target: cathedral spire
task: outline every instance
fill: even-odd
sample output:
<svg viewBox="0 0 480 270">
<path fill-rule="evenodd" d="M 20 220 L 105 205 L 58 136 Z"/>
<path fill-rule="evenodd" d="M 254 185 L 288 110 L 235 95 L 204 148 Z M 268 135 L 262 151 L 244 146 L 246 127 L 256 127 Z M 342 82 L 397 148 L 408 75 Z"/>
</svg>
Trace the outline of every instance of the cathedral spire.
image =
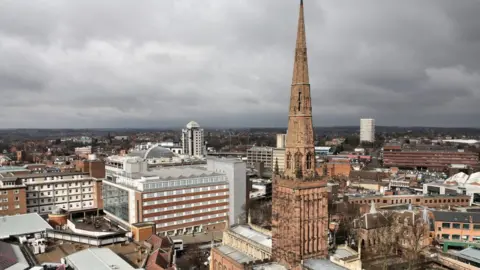
<svg viewBox="0 0 480 270">
<path fill-rule="evenodd" d="M 308 66 L 306 39 L 304 11 L 303 0 L 300 3 L 294 65 L 291 89 L 288 128 L 286 143 L 286 152 L 285 160 L 286 162 L 285 175 L 293 179 L 299 180 L 315 176 L 315 163 L 314 140 L 312 117 L 311 99 Z"/>
<path fill-rule="evenodd" d="M 295 54 L 294 72 L 293 75 L 292 84 L 309 84 L 308 64 L 307 57 L 306 34 L 305 30 L 304 9 L 303 0 L 301 0 L 300 4 L 297 34 Z"/>
</svg>

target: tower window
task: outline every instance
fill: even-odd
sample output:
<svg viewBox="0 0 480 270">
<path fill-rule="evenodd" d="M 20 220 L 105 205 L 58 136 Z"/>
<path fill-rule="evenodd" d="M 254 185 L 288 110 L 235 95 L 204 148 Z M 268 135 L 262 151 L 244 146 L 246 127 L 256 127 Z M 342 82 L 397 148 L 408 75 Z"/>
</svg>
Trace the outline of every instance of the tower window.
<svg viewBox="0 0 480 270">
<path fill-rule="evenodd" d="M 291 167 L 291 156 L 289 152 L 286 157 L 286 165 L 287 169 L 290 169 Z"/>
<path fill-rule="evenodd" d="M 311 164 L 312 166 L 312 157 L 311 153 L 308 153 L 306 157 L 306 165 L 307 169 L 311 169 L 312 168 Z"/>
<path fill-rule="evenodd" d="M 299 90 L 298 97 L 298 109 L 300 112 L 301 106 L 301 93 Z"/>
</svg>

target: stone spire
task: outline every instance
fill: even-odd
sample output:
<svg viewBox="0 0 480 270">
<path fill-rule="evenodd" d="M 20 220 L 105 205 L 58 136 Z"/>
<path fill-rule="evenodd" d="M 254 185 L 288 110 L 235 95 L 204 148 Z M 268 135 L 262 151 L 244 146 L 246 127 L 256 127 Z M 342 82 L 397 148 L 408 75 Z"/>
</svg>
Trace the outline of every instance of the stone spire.
<svg viewBox="0 0 480 270">
<path fill-rule="evenodd" d="M 293 75 L 291 89 L 288 126 L 286 142 L 285 163 L 286 161 L 285 176 L 292 179 L 301 180 L 312 179 L 315 175 L 314 133 L 313 130 L 311 101 L 309 78 L 305 28 L 303 0 L 300 3 L 300 7 L 297 34 Z"/>
</svg>

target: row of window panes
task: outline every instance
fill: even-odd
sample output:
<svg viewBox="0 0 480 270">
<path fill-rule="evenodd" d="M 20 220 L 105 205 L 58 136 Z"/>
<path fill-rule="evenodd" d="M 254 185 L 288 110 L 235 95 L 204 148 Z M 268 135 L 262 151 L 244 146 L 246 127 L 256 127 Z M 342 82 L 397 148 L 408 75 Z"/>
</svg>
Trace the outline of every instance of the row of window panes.
<svg viewBox="0 0 480 270">
<path fill-rule="evenodd" d="M 441 230 L 441 229 L 442 228 L 446 228 L 461 229 L 459 228 L 466 229 L 470 229 L 470 224 L 468 223 L 462 223 L 464 224 L 458 223 L 444 223 L 446 222 L 442 223 L 442 226 L 440 229 L 440 227 L 437 229 Z M 473 227 L 474 230 L 480 230 L 480 224 L 474 224 Z"/>
<path fill-rule="evenodd" d="M 59 194 L 61 195 L 77 193 L 82 192 L 92 192 L 92 188 L 85 188 L 81 190 L 83 191 L 79 191 L 79 189 L 72 190 L 74 189 L 69 190 L 69 192 L 65 191 L 55 191 L 56 196 L 57 195 Z M 47 192 L 41 192 L 39 196 L 46 196 L 51 195 L 51 192 L 49 191 Z M 27 193 L 27 197 L 37 197 L 36 194 L 38 193 Z"/>
<path fill-rule="evenodd" d="M 176 190 L 167 191 L 143 194 L 143 198 L 153 198 L 165 196 L 169 196 L 176 195 L 192 193 L 222 189 L 226 189 L 228 185 L 218 185 L 216 186 L 202 187 L 186 189 Z"/>
<path fill-rule="evenodd" d="M 148 201 L 143 203 L 144 207 L 145 206 L 160 204 L 174 202 L 185 201 L 199 199 L 212 197 L 223 196 L 228 195 L 228 192 L 216 192 L 218 193 L 213 193 L 203 194 L 191 196 L 187 196 L 175 198 L 166 199 L 153 201 Z"/>
<path fill-rule="evenodd" d="M 166 227 L 169 226 L 178 225 L 186 223 L 194 222 L 195 221 L 206 220 L 215 218 L 225 216 L 228 214 L 226 213 L 220 213 L 218 214 L 210 215 L 206 216 L 202 216 L 194 218 L 192 218 L 184 220 L 175 221 L 156 225 L 158 227 L 162 227 L 162 226 Z"/>
<path fill-rule="evenodd" d="M 47 198 L 47 199 L 39 199 L 40 203 L 44 203 L 45 201 L 50 202 L 53 200 L 51 198 Z M 64 197 L 57 197 L 56 196 L 55 201 L 64 201 L 67 199 Z M 90 199 L 92 198 L 92 195 L 90 194 L 88 195 L 83 195 L 83 197 L 82 199 Z M 71 196 L 70 199 L 71 200 L 81 199 L 79 196 Z M 36 204 L 37 202 L 37 200 L 35 199 L 33 200 L 29 200 L 26 202 Z"/>
<path fill-rule="evenodd" d="M 470 236 L 468 235 L 464 235 L 452 234 L 454 235 L 446 234 L 442 234 L 441 237 L 442 239 L 449 240 L 456 240 L 469 241 Z M 480 237 L 476 236 L 473 236 L 471 241 L 476 241 L 480 240 Z M 450 237 L 451 235 L 451 239 Z"/>
<path fill-rule="evenodd" d="M 172 180 L 153 183 L 148 183 L 144 184 L 144 190 L 153 189 L 165 188 L 170 187 L 184 186 L 202 184 L 219 182 L 223 182 L 227 180 L 225 176 L 212 176 L 214 177 L 202 178 L 189 179 L 179 180 Z"/>
<path fill-rule="evenodd" d="M 4 190 L 6 191 L 2 191 L 1 195 L 8 195 L 8 191 Z M 15 191 L 14 189 L 14 194 L 19 194 L 19 190 L 17 188 Z"/>
<path fill-rule="evenodd" d="M 150 221 L 166 219 L 170 218 L 179 217 L 190 215 L 198 214 L 208 212 L 221 210 L 226 209 L 228 209 L 228 204 L 227 206 L 223 206 L 208 208 L 196 210 L 182 212 L 170 214 L 162 216 L 158 216 L 144 219 L 146 221 Z"/>
<path fill-rule="evenodd" d="M 52 210 L 52 206 L 47 206 L 49 207 L 42 208 L 44 207 L 40 208 L 40 212 L 50 211 Z M 83 207 L 87 206 L 93 206 L 93 202 L 86 202 L 82 203 Z M 69 207 L 71 208 L 79 208 L 80 206 L 80 204 L 76 203 L 74 207 L 73 204 L 70 204 Z M 28 208 L 27 211 L 28 212 L 38 212 L 38 210 L 37 208 L 33 208 L 33 209 Z"/>
<path fill-rule="evenodd" d="M 146 214 L 160 212 L 172 210 L 188 208 L 206 205 L 219 203 L 223 203 L 228 202 L 228 199 L 222 199 L 220 200 L 214 200 L 196 203 L 173 206 L 172 206 L 161 208 L 152 209 L 148 210 L 144 210 L 144 214 Z"/>
<path fill-rule="evenodd" d="M 9 206 L 7 205 L 3 206 L 0 206 L 0 210 L 8 210 L 9 208 Z M 15 209 L 19 209 L 20 207 L 20 205 L 18 204 L 16 204 L 14 205 Z"/>
<path fill-rule="evenodd" d="M 48 189 L 52 188 L 52 185 L 50 184 L 44 184 L 46 185 L 41 185 L 29 186 L 28 188 L 29 190 Z M 75 187 L 81 186 L 81 183 L 83 184 L 83 186 L 92 184 L 92 181 L 87 181 L 89 182 L 81 182 L 80 184 L 80 182 L 68 183 L 68 187 L 72 187 L 77 186 Z M 65 183 L 60 183 L 62 184 L 55 184 L 54 187 L 56 188 L 61 187 L 65 187 Z"/>
</svg>

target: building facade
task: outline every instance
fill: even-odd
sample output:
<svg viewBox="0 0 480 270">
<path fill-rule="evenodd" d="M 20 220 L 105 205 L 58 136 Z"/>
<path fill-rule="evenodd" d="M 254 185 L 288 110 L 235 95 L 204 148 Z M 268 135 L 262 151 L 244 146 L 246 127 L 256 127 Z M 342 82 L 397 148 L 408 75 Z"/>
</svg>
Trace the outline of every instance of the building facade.
<svg viewBox="0 0 480 270">
<path fill-rule="evenodd" d="M 246 202 L 246 167 L 244 163 L 238 160 L 218 159 L 209 159 L 206 166 L 182 166 L 148 169 L 146 161 L 138 157 L 129 157 L 111 156 L 106 163 L 106 179 L 103 185 L 104 211 L 111 218 L 127 226 L 134 223 L 145 222 L 155 222 L 157 230 L 160 234 L 169 235 L 174 235 L 222 229 L 225 225 L 227 218 L 236 219 L 241 213 L 241 206 Z"/>
<path fill-rule="evenodd" d="M 291 88 L 288 125 L 285 152 L 285 169 L 283 173 L 275 174 L 273 178 L 272 213 L 272 259 L 285 265 L 289 269 L 293 269 L 299 266 L 303 260 L 313 258 L 325 258 L 328 253 L 328 204 L 327 183 L 317 176 L 315 168 L 315 153 L 310 86 L 309 79 L 303 1 L 300 1 L 300 7 L 293 76 Z"/>
<path fill-rule="evenodd" d="M 424 206 L 436 208 L 445 208 L 457 206 L 465 207 L 470 205 L 470 196 L 466 195 L 439 195 L 435 196 L 423 195 L 398 195 L 376 196 L 348 196 L 347 203 L 354 204 L 359 204 L 368 205 L 373 203 L 378 206 L 392 205 L 405 204 L 410 204 L 418 206 Z"/>
<path fill-rule="evenodd" d="M 248 149 L 247 150 L 247 163 L 249 167 L 255 167 L 257 163 L 262 162 L 263 162 L 265 168 L 269 170 L 273 170 L 273 147 L 263 147 L 253 146 L 252 148 Z"/>
<path fill-rule="evenodd" d="M 360 119 L 360 141 L 363 142 L 374 142 L 375 138 L 375 120 L 373 119 Z"/>
<path fill-rule="evenodd" d="M 440 241 L 453 241 L 476 242 L 480 241 L 480 213 L 472 212 L 465 212 L 439 211 L 432 211 L 434 221 L 433 228 L 434 234 L 436 239 Z"/>
<path fill-rule="evenodd" d="M 186 129 L 182 129 L 182 140 L 183 154 L 192 156 L 201 157 L 205 156 L 206 152 L 204 138 L 204 130 L 200 128 L 200 125 L 193 120 L 186 125 Z"/>
<path fill-rule="evenodd" d="M 274 169 L 272 170 L 275 170 L 275 166 L 278 166 L 278 169 L 280 173 L 283 173 L 285 168 L 285 149 L 277 148 L 275 149 L 273 149 L 273 156 L 272 154 L 273 162 L 272 160 Z"/>
<path fill-rule="evenodd" d="M 281 149 L 285 148 L 286 144 L 286 134 L 277 134 L 276 141 L 276 148 L 280 148 Z"/>
<path fill-rule="evenodd" d="M 396 167 L 408 169 L 423 169 L 421 168 L 437 171 L 443 171 L 449 168 L 453 164 L 458 164 L 467 165 L 475 168 L 479 168 L 479 157 L 477 153 L 471 152 L 447 151 L 443 150 L 437 151 L 434 150 L 430 151 L 415 150 L 387 151 L 384 148 L 383 157 L 383 163 L 385 167 Z"/>
<path fill-rule="evenodd" d="M 0 216 L 6 216 L 20 214 L 24 214 L 27 212 L 26 203 L 26 187 L 21 181 L 16 178 L 9 178 L 5 179 L 0 177 Z"/>
</svg>

